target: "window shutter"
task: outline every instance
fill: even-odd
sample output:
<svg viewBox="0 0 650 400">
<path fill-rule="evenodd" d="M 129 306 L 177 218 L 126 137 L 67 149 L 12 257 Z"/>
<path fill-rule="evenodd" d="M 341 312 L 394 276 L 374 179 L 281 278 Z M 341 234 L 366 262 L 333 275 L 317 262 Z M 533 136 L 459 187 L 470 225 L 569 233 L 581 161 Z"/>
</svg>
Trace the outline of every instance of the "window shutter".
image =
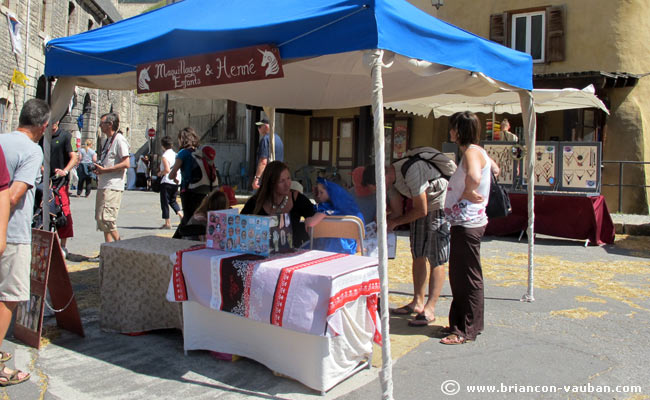
<svg viewBox="0 0 650 400">
<path fill-rule="evenodd" d="M 565 11 L 563 6 L 555 6 L 546 8 L 546 61 L 549 62 L 564 61 L 565 57 L 564 17 Z"/>
<path fill-rule="evenodd" d="M 490 34 L 489 39 L 497 43 L 507 46 L 509 42 L 507 29 L 508 25 L 508 13 L 502 13 L 500 14 L 492 14 L 490 17 Z"/>
</svg>

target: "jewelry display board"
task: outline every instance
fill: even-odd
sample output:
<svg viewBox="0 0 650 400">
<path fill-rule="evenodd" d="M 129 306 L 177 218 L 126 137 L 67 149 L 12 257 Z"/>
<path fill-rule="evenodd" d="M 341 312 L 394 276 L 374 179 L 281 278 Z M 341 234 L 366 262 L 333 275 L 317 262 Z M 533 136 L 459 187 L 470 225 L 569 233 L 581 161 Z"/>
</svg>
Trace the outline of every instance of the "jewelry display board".
<svg viewBox="0 0 650 400">
<path fill-rule="evenodd" d="M 559 190 L 575 192 L 600 192 L 601 172 L 600 168 L 602 155 L 600 142 L 559 142 L 562 158 L 559 174 L 561 178 Z"/>
<path fill-rule="evenodd" d="M 559 164 L 558 161 L 559 147 L 558 142 L 537 142 L 535 148 L 535 164 L 533 177 L 535 189 L 551 190 L 557 186 Z M 519 171 L 522 171 L 521 179 L 523 187 L 528 185 L 527 179 L 528 175 L 526 159 L 524 158 L 518 162 L 520 163 Z"/>
<path fill-rule="evenodd" d="M 512 156 L 512 146 L 516 144 L 516 142 L 504 142 L 500 141 L 498 142 L 483 142 L 481 144 L 491 158 L 496 161 L 500 169 L 499 175 L 497 178 L 497 183 L 504 185 L 514 185 L 517 169 L 515 165 L 516 163 Z"/>
<path fill-rule="evenodd" d="M 14 336 L 28 345 L 39 349 L 42 330 L 43 313 L 46 302 L 46 287 L 49 291 L 55 313 L 57 325 L 62 328 L 78 334 L 83 337 L 84 333 L 78 309 L 57 235 L 53 232 L 32 229 L 32 251 L 30 275 L 30 301 L 20 303 L 16 309 L 16 317 L 14 329 Z"/>
</svg>

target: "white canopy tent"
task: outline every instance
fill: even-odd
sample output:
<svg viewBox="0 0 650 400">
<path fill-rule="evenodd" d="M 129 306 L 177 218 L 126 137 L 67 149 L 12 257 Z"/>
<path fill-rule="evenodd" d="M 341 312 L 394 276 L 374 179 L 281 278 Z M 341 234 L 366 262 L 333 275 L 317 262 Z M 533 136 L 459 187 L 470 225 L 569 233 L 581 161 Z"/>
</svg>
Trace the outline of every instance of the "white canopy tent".
<svg viewBox="0 0 650 400">
<path fill-rule="evenodd" d="M 521 114 L 522 110 L 519 97 L 515 91 L 501 91 L 482 97 L 467 96 L 459 94 L 447 94 L 387 103 L 386 107 L 391 109 L 408 112 L 426 117 L 432 114 L 436 118 L 443 116 L 449 116 L 460 111 L 470 110 L 477 113 L 510 114 Z M 596 96 L 593 84 L 581 89 L 568 88 L 562 89 L 532 89 L 536 113 L 585 108 L 597 108 L 609 114 L 608 110 L 603 102 Z"/>
<path fill-rule="evenodd" d="M 502 90 L 483 97 L 469 96 L 455 93 L 443 94 L 421 98 L 387 103 L 385 107 L 396 110 L 411 113 L 427 117 L 432 114 L 436 118 L 443 116 L 450 116 L 455 113 L 468 110 L 478 113 L 492 113 L 494 121 L 496 113 L 523 114 L 524 126 L 529 119 L 529 125 L 536 122 L 534 114 L 527 116 L 525 106 L 521 101 L 518 92 L 500 88 Z M 558 89 L 532 89 L 535 113 L 540 113 L 570 109 L 597 108 L 609 114 L 609 111 L 601 100 L 596 96 L 593 84 L 581 90 L 572 88 Z M 529 185 L 528 208 L 529 221 L 527 230 L 529 247 L 528 274 L 528 288 L 521 300 L 526 301 L 534 301 L 534 196 Z M 532 182 L 532 168 L 534 168 L 532 152 L 527 152 L 526 159 L 528 166 L 528 182 Z M 526 141 L 534 146 L 534 142 L 528 134 Z"/>
<path fill-rule="evenodd" d="M 53 119 L 62 116 L 75 86 L 108 89 L 133 89 L 137 86 L 136 65 L 155 61 L 254 46 L 260 43 L 274 43 L 281 53 L 284 78 L 185 89 L 175 92 L 193 98 L 222 98 L 265 107 L 271 115 L 274 108 L 331 109 L 372 105 L 374 120 L 375 155 L 384 155 L 384 100 L 397 101 L 449 93 L 480 97 L 502 90 L 515 91 L 522 105 L 525 131 L 531 144 L 535 138 L 534 106 L 532 100 L 532 61 L 528 55 L 511 50 L 473 35 L 434 18 L 402 0 L 285 0 L 281 2 L 253 0 L 244 3 L 221 0 L 185 0 L 151 12 L 82 34 L 48 42 L 46 57 L 46 75 L 59 77 L 52 97 Z M 379 268 L 381 283 L 381 326 L 383 334 L 383 365 L 381 375 L 384 398 L 392 398 L 392 384 L 389 334 L 384 165 L 384 156 L 376 156 Z M 534 159 L 528 155 L 531 173 Z M 532 238 L 532 211 L 529 234 Z"/>
</svg>

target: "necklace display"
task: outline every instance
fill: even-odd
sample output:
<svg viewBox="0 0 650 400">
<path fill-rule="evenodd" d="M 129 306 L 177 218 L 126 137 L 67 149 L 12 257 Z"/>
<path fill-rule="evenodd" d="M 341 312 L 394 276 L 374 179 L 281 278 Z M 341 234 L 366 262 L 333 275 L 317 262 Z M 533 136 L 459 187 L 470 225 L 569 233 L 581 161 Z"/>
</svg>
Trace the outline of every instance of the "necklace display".
<svg viewBox="0 0 650 400">
<path fill-rule="evenodd" d="M 275 211 L 279 211 L 285 208 L 289 199 L 289 195 L 285 195 L 282 201 L 277 205 L 272 202 L 274 201 L 271 202 L 271 206 L 274 212 Z"/>
</svg>

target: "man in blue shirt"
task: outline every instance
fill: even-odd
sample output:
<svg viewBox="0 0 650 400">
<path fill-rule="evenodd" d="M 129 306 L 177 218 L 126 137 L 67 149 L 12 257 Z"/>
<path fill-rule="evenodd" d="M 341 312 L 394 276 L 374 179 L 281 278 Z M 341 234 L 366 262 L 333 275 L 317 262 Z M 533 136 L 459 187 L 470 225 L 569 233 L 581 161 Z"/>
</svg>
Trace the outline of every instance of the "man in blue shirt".
<svg viewBox="0 0 650 400">
<path fill-rule="evenodd" d="M 252 183 L 252 187 L 255 191 L 259 188 L 262 174 L 269 160 L 270 154 L 270 127 L 268 119 L 263 118 L 258 122 L 256 122 L 260 136 L 261 137 L 257 154 L 257 163 L 256 172 Z M 274 161 L 284 161 L 283 154 L 283 143 L 279 136 L 274 132 L 274 142 L 275 156 Z"/>
</svg>

